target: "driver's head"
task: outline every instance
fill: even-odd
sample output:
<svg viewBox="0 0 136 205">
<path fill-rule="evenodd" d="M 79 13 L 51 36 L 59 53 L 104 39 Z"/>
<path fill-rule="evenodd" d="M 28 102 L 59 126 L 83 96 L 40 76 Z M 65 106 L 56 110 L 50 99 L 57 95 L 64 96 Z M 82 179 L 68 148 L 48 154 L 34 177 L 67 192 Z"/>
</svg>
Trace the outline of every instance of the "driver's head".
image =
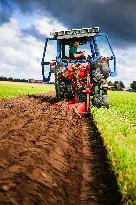
<svg viewBox="0 0 136 205">
<path fill-rule="evenodd" d="M 74 40 L 73 45 L 74 47 L 78 47 L 79 45 L 79 41 L 78 40 Z"/>
</svg>

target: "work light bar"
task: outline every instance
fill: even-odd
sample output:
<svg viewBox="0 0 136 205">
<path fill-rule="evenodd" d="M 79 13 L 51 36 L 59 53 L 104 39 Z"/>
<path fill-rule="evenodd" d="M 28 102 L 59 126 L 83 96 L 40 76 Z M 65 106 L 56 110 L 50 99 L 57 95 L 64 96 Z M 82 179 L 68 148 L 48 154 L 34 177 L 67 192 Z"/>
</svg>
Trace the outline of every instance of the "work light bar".
<svg viewBox="0 0 136 205">
<path fill-rule="evenodd" d="M 92 36 L 96 35 L 99 31 L 99 27 L 95 27 L 91 28 L 88 28 L 74 29 L 62 31 L 60 31 L 52 33 L 52 35 L 55 35 L 53 36 L 58 38 L 56 39 L 66 39 L 76 37 L 88 36 Z"/>
</svg>

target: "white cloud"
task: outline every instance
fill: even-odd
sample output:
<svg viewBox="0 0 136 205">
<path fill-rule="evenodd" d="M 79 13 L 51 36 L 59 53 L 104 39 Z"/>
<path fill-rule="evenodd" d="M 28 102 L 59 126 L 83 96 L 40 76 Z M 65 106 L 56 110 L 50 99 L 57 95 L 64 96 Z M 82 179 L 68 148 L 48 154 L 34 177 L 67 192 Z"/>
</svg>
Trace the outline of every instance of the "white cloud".
<svg viewBox="0 0 136 205">
<path fill-rule="evenodd" d="M 45 18 L 38 19 L 36 20 L 34 24 L 35 24 L 36 28 L 40 31 L 41 34 L 45 34 L 46 36 L 50 36 L 50 33 L 52 33 L 56 31 L 67 30 L 67 28 L 62 24 L 53 18 L 51 17 L 43 17 Z"/>
<path fill-rule="evenodd" d="M 40 64 L 38 63 L 38 59 L 42 56 L 38 56 L 40 52 L 40 54 L 42 54 L 41 50 L 42 46 L 42 43 L 37 41 L 35 38 L 21 36 L 21 34 L 18 29 L 18 24 L 17 20 L 13 19 L 12 18 L 10 22 L 9 23 L 5 24 L 1 27 L 0 26 L 0 31 L 1 35 L 0 42 L 1 47 L 0 48 L 0 56 L 1 63 L 0 70 L 0 74 L 1 76 L 1 72 L 4 76 L 7 74 L 7 76 L 22 78 L 31 78 L 31 75 L 36 77 L 38 72 L 38 68 L 40 71 Z M 39 78 L 40 76 L 40 72 L 38 76 Z"/>
<path fill-rule="evenodd" d="M 0 70 L 0 76 L 3 76 L 17 78 L 27 78 L 42 79 L 41 68 L 41 62 L 44 46 L 44 42 L 40 42 L 35 38 L 30 36 L 26 36 L 22 35 L 20 30 L 21 26 L 19 24 L 19 18 L 18 20 L 14 17 L 9 22 L 5 24 L 0 27 L 0 32 L 1 36 L 0 41 L 0 59 L 1 63 Z M 65 27 L 61 25 L 62 24 L 58 22 L 52 18 L 53 23 L 51 24 L 50 22 L 51 18 L 45 17 L 39 17 L 39 19 L 34 19 L 33 24 L 33 25 L 37 26 L 37 28 L 41 34 L 44 28 L 46 29 L 45 35 L 46 35 L 53 31 L 58 29 L 58 27 L 64 29 Z M 56 48 L 54 44 L 52 42 L 48 48 L 48 52 L 46 60 L 48 60 L 55 59 L 56 55 Z M 27 27 L 32 25 L 31 21 L 30 24 L 26 23 Z"/>
<path fill-rule="evenodd" d="M 44 46 L 44 42 L 40 42 L 35 38 L 31 36 L 24 36 L 21 32 L 21 28 L 28 28 L 34 25 L 40 33 L 49 36 L 50 32 L 61 30 L 66 30 L 67 28 L 62 24 L 55 19 L 51 17 L 43 17 L 35 14 L 31 20 L 27 22 L 22 23 L 22 21 L 23 17 L 21 13 L 18 19 L 16 14 L 8 23 L 4 24 L 0 27 L 0 63 L 1 61 L 0 68 L 0 76 L 2 75 L 7 77 L 20 78 L 24 78 L 28 79 L 31 78 L 38 79 L 42 79 L 41 69 L 41 65 L 40 65 L 42 57 Z M 127 50 L 122 48 L 114 48 L 117 61 L 117 77 L 113 78 L 109 78 L 109 80 L 112 79 L 112 81 L 119 80 L 123 81 L 127 87 L 132 81 L 136 80 L 136 46 L 134 47 L 128 47 Z M 47 53 L 46 60 L 55 59 L 56 53 L 56 46 L 53 42 L 47 49 Z M 25 16 L 25 22 L 27 19 Z"/>
<path fill-rule="evenodd" d="M 125 85 L 125 86 L 129 87 L 130 83 L 132 83 L 132 81 L 136 80 L 136 45 L 134 48 L 134 46 L 132 47 L 128 47 L 127 49 L 119 48 L 115 50 L 115 53 L 117 61 L 117 77 L 113 78 L 109 78 L 109 80 L 115 81 L 116 80 L 123 81 Z"/>
</svg>

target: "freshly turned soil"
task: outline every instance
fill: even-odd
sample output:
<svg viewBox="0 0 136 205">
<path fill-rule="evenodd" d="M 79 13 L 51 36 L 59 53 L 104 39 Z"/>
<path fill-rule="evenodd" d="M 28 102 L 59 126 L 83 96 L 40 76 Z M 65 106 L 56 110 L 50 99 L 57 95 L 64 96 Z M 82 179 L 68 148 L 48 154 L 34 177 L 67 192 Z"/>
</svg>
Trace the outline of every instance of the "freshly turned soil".
<svg viewBox="0 0 136 205">
<path fill-rule="evenodd" d="M 34 96 L 26 96 L 8 100 L 1 100 L 0 103 L 0 205 L 84 205 L 115 205 L 119 204 L 121 199 L 116 182 L 116 179 L 111 169 L 106 156 L 106 151 L 100 134 L 97 129 L 92 116 L 89 118 L 84 117 L 80 118 L 77 114 L 65 107 L 56 107 L 56 99 L 52 96 L 36 95 Z"/>
</svg>

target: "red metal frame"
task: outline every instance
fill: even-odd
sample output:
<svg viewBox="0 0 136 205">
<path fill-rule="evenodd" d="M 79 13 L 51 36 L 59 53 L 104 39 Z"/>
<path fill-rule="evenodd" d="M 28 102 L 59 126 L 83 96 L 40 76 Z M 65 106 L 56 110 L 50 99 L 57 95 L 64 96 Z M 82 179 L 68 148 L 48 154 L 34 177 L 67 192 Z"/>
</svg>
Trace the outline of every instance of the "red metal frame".
<svg viewBox="0 0 136 205">
<path fill-rule="evenodd" d="M 92 84 L 90 82 L 90 64 L 88 63 L 82 63 L 78 68 L 78 73 L 75 74 L 75 66 L 74 64 L 67 67 L 68 72 L 67 77 L 68 79 L 72 79 L 73 81 L 73 88 L 75 95 L 74 99 L 72 102 L 71 100 L 69 101 L 64 100 L 63 103 L 57 103 L 57 105 L 62 105 L 62 104 L 70 108 L 70 109 L 75 111 L 80 117 L 85 114 L 89 114 L 90 112 L 90 94 L 92 91 Z M 79 101 L 78 99 L 78 95 L 77 78 L 79 78 L 84 79 L 86 76 L 86 89 L 81 91 L 84 93 L 86 93 L 86 102 L 84 103 Z"/>
</svg>

